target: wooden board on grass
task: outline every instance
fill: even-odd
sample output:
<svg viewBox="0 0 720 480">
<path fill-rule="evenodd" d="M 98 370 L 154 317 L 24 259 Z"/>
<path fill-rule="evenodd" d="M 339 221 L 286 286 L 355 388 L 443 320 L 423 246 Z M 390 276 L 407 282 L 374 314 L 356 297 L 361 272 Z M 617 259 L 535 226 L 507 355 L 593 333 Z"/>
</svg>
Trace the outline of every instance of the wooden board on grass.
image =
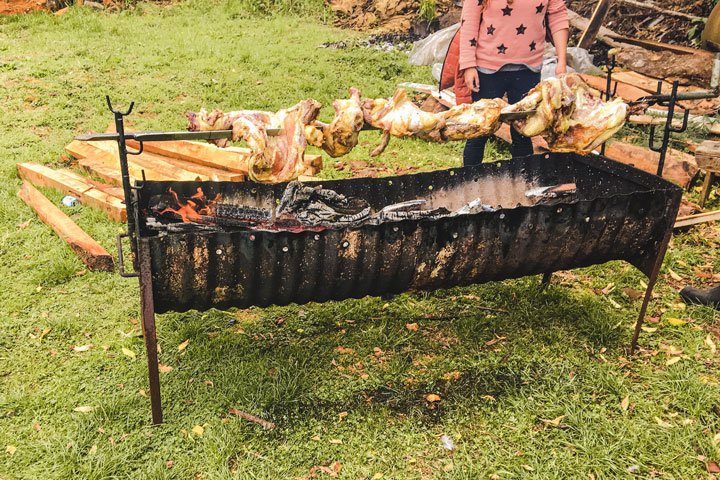
<svg viewBox="0 0 720 480">
<path fill-rule="evenodd" d="M 133 164 L 141 170 L 145 170 L 145 175 L 148 180 L 165 180 L 188 181 L 206 181 L 210 179 L 207 175 L 203 175 L 180 168 L 165 161 L 159 156 L 152 154 L 143 153 L 139 155 L 128 155 L 128 165 Z M 108 153 L 118 159 L 118 147 L 116 142 L 112 141 L 100 141 L 98 142 L 93 142 L 93 146 Z M 131 175 L 142 179 L 142 175 L 138 176 L 132 173 Z"/>
<path fill-rule="evenodd" d="M 113 271 L 114 261 L 108 252 L 41 193 L 27 182 L 23 182 L 22 188 L 17 195 L 34 210 L 41 220 L 53 229 L 60 238 L 67 242 L 72 249 L 89 269 L 95 271 Z"/>
<path fill-rule="evenodd" d="M 212 167 L 240 174 L 247 175 L 247 158 L 249 151 L 238 152 L 226 149 L 222 149 L 210 143 L 205 143 L 186 141 L 169 141 L 165 142 L 144 142 L 144 147 L 145 151 L 209 167 Z M 133 148 L 139 148 L 139 142 L 132 140 L 128 140 L 127 145 Z"/>
<path fill-rule="evenodd" d="M 30 163 L 21 163 L 17 165 L 19 176 L 24 180 L 40 187 L 52 188 L 76 197 L 84 204 L 104 211 L 113 221 L 126 221 L 126 209 L 123 201 L 95 187 L 80 176 L 74 177 L 41 165 Z"/>
</svg>

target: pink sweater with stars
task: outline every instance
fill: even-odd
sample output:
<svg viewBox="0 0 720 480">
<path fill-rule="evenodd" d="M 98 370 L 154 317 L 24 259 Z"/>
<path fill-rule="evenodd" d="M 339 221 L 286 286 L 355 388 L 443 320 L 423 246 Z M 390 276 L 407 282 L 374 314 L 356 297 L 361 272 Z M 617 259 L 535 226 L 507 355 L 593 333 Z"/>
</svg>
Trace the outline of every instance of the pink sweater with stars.
<svg viewBox="0 0 720 480">
<path fill-rule="evenodd" d="M 507 64 L 524 64 L 537 69 L 542 65 L 546 31 L 554 33 L 560 30 L 569 28 L 568 16 L 564 0 L 483 0 L 465 0 L 462 9 L 460 36 L 460 48 L 459 69 L 463 70 L 473 67 L 479 67 L 489 70 L 497 70 Z"/>
</svg>

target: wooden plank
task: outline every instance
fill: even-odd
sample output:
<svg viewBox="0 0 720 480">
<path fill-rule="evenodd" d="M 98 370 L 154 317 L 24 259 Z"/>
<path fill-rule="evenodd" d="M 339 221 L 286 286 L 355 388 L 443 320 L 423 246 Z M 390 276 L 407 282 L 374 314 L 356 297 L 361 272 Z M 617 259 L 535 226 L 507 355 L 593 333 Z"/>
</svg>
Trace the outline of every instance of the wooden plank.
<svg viewBox="0 0 720 480">
<path fill-rule="evenodd" d="M 112 271 L 114 267 L 113 259 L 107 251 L 78 226 L 64 213 L 49 200 L 27 182 L 23 182 L 22 188 L 17 195 L 36 212 L 40 219 L 54 230 L 58 236 L 68 243 L 72 249 L 89 269 L 95 271 Z"/>
<path fill-rule="evenodd" d="M 79 165 L 84 168 L 92 171 L 105 181 L 117 185 L 122 185 L 119 161 L 117 155 L 113 155 L 87 142 L 82 142 L 74 140 L 64 148 L 69 154 L 78 160 Z M 142 167 L 138 166 L 130 159 L 128 159 L 128 169 L 131 177 L 131 181 L 142 178 Z M 154 178 L 146 177 L 149 179 L 163 179 L 158 176 L 158 178 Z"/>
<path fill-rule="evenodd" d="M 245 181 L 246 175 L 242 173 L 232 172 L 209 166 L 175 158 L 159 155 L 152 153 L 142 153 L 147 157 L 154 158 L 160 161 L 164 161 L 181 169 L 202 175 L 213 181 Z"/>
<path fill-rule="evenodd" d="M 60 191 L 66 194 L 80 198 L 84 192 L 92 189 L 93 187 L 87 183 L 68 178 L 64 175 L 49 168 L 35 163 L 18 163 L 16 166 L 20 178 L 39 187 L 52 188 Z"/>
<path fill-rule="evenodd" d="M 626 101 L 633 101 L 648 95 L 648 92 L 635 86 L 620 82 L 613 82 L 611 89 L 613 89 L 615 84 L 617 83 L 617 92 L 615 96 L 621 98 Z M 593 88 L 601 92 L 605 92 L 606 88 L 606 78 L 585 74 L 580 74 L 581 78 Z"/>
<path fill-rule="evenodd" d="M 210 179 L 207 176 L 188 171 L 177 167 L 162 160 L 160 156 L 142 153 L 144 154 L 128 156 L 128 164 L 133 164 L 141 170 L 145 170 L 145 175 L 148 180 L 166 180 L 189 181 L 206 181 Z M 99 142 L 93 142 L 93 146 L 108 153 L 118 159 L 118 147 L 116 142 L 112 141 L 101 141 Z M 137 178 L 143 178 L 135 173 L 130 174 Z"/>
<path fill-rule="evenodd" d="M 695 151 L 695 158 L 699 167 L 704 170 L 712 172 L 720 172 L 720 142 L 711 140 L 705 140 L 699 145 L 697 147 Z"/>
<path fill-rule="evenodd" d="M 97 189 L 106 193 L 119 199 L 124 200 L 124 194 L 123 189 L 107 183 L 99 182 L 91 178 L 83 176 L 79 174 L 74 171 L 67 169 L 60 169 L 58 171 L 69 177 L 74 178 L 78 180 L 87 182 Z"/>
<path fill-rule="evenodd" d="M 166 142 L 144 142 L 144 149 L 149 152 L 206 166 L 241 174 L 247 176 L 247 160 L 250 150 L 246 148 L 239 152 L 227 148 L 223 149 L 209 143 L 185 141 L 170 141 Z M 134 148 L 139 148 L 139 142 L 128 140 L 126 144 Z"/>
<path fill-rule="evenodd" d="M 589 20 L 587 28 L 584 30 L 578 43 L 579 47 L 587 50 L 594 42 L 611 5 L 611 0 L 599 0 Z"/>
<path fill-rule="evenodd" d="M 612 37 L 619 42 L 632 45 L 643 47 L 649 50 L 656 51 L 667 50 L 679 54 L 708 56 L 710 61 L 712 61 L 712 54 L 706 51 L 681 45 L 671 44 L 636 38 L 629 37 L 614 33 Z"/>
<path fill-rule="evenodd" d="M 663 80 L 659 80 L 642 74 L 638 72 L 630 71 L 626 71 L 622 72 L 613 72 L 612 77 L 615 80 L 632 85 L 644 90 L 649 93 L 656 94 L 658 82 L 660 82 L 662 89 L 662 93 L 666 94 L 670 94 L 672 89 L 672 84 Z M 704 90 L 698 87 L 688 86 L 678 86 L 678 92 L 684 93 Z"/>
<path fill-rule="evenodd" d="M 73 178 L 62 173 L 41 165 L 30 163 L 21 163 L 17 165 L 19 176 L 24 180 L 40 187 L 52 188 L 76 197 L 84 204 L 103 211 L 113 220 L 122 222 L 127 220 L 126 209 L 123 201 L 104 192 L 94 187 L 90 183 L 82 181 L 81 178 Z"/>
<path fill-rule="evenodd" d="M 707 212 L 698 214 L 680 217 L 677 218 L 673 228 L 679 228 L 707 222 L 715 221 L 720 220 L 720 209 L 715 211 Z"/>
<path fill-rule="evenodd" d="M 122 184 L 122 178 L 121 173 L 119 170 L 111 168 L 96 160 L 91 158 L 78 158 L 78 164 L 83 170 L 100 178 L 104 181 L 121 188 Z M 134 178 L 131 175 L 131 182 L 134 182 Z"/>
</svg>

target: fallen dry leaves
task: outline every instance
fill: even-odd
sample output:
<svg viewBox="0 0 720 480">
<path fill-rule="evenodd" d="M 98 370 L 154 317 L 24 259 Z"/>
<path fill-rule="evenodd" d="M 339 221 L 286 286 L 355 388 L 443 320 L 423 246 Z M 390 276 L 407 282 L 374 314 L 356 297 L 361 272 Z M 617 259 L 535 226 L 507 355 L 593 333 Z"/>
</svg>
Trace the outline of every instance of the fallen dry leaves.
<svg viewBox="0 0 720 480">
<path fill-rule="evenodd" d="M 191 431 L 196 435 L 201 437 L 204 435 L 205 429 L 203 426 L 199 425 L 196 425 L 192 427 Z"/>
<path fill-rule="evenodd" d="M 562 421 L 565 417 L 567 415 L 562 415 L 550 420 L 545 419 L 541 419 L 541 420 L 544 424 L 556 427 L 559 427 Z"/>
<path fill-rule="evenodd" d="M 627 396 L 623 398 L 620 404 L 621 408 L 623 411 L 627 411 L 629 407 L 629 396 Z"/>
<path fill-rule="evenodd" d="M 412 331 L 418 331 L 419 329 L 419 327 L 417 323 L 406 323 L 406 325 L 405 326 L 407 330 Z"/>
<path fill-rule="evenodd" d="M 428 402 L 432 403 L 441 401 L 441 397 L 439 395 L 431 393 L 432 394 L 427 394 L 425 398 L 427 402 Z"/>
<path fill-rule="evenodd" d="M 711 334 L 708 334 L 705 339 L 704 342 L 706 346 L 710 349 L 711 354 L 715 354 L 717 350 L 716 345 L 713 340 Z"/>
<path fill-rule="evenodd" d="M 167 365 L 161 364 L 163 363 L 158 363 L 158 368 L 161 373 L 168 373 L 172 371 L 173 369 L 173 368 Z"/>
<path fill-rule="evenodd" d="M 186 340 L 179 344 L 177 348 L 178 351 L 182 351 L 186 349 L 189 343 L 189 339 L 186 339 Z"/>
<path fill-rule="evenodd" d="M 15 454 L 17 449 L 14 445 L 8 445 L 7 444 L 5 452 L 12 456 Z"/>
<path fill-rule="evenodd" d="M 78 346 L 74 346 L 72 349 L 72 351 L 77 352 L 85 352 L 90 350 L 93 346 L 92 344 L 88 344 L 86 345 Z"/>
<path fill-rule="evenodd" d="M 311 467 L 308 475 L 303 478 L 308 479 L 318 478 L 319 474 L 323 474 L 332 477 L 337 477 L 342 469 L 342 464 L 337 461 L 328 466 L 319 465 Z"/>
<path fill-rule="evenodd" d="M 122 353 L 131 359 L 134 360 L 136 359 L 136 353 L 131 350 L 125 347 L 122 347 L 121 349 Z"/>
<path fill-rule="evenodd" d="M 95 407 L 93 406 L 78 406 L 73 409 L 74 411 L 82 413 L 89 413 L 95 410 Z"/>
</svg>

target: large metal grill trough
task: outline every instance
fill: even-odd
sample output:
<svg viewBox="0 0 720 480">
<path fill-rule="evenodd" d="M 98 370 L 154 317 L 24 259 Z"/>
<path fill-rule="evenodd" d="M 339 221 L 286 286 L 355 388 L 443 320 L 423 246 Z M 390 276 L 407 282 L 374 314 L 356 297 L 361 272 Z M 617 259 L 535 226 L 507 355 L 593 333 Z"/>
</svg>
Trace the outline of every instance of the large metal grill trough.
<svg viewBox="0 0 720 480">
<path fill-rule="evenodd" d="M 571 154 L 551 154 L 464 168 L 384 178 L 365 178 L 320 182 L 324 188 L 367 200 L 374 211 L 405 200 L 427 199 L 432 208 L 445 207 L 451 212 L 478 197 L 498 210 L 430 219 L 391 221 L 355 227 L 286 231 L 259 230 L 229 226 L 207 231 L 157 232 L 144 221 L 151 215 L 152 201 L 167 195 L 171 188 L 181 198 L 190 198 L 200 187 L 208 198 L 221 195 L 224 204 L 275 208 L 287 184 L 266 185 L 243 182 L 146 182 L 138 194 L 142 242 L 147 244 L 151 267 L 155 312 L 328 301 L 416 290 L 428 290 L 512 278 L 598 264 L 617 259 L 628 261 L 650 277 L 657 257 L 673 223 L 681 195 L 680 189 L 659 178 L 599 157 L 584 157 Z M 572 195 L 537 202 L 524 194 L 534 187 L 575 182 L 578 191 Z"/>
</svg>

